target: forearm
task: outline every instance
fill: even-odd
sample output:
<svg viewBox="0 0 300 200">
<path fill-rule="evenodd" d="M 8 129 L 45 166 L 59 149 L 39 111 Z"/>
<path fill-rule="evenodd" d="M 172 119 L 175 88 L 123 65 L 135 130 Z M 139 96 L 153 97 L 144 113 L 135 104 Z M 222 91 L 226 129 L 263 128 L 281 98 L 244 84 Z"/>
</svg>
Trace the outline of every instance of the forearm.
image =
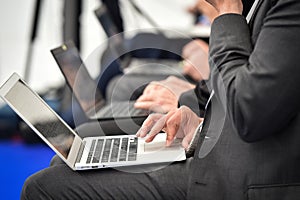
<svg viewBox="0 0 300 200">
<path fill-rule="evenodd" d="M 255 141 L 279 132 L 286 127 L 292 118 L 298 113 L 299 107 L 299 93 L 296 88 L 299 83 L 300 68 L 296 66 L 300 63 L 299 56 L 294 52 L 297 52 L 300 44 L 299 37 L 300 32 L 299 25 L 288 22 L 290 18 L 283 17 L 284 21 L 279 21 L 281 12 L 277 12 L 277 19 L 272 16 L 266 17 L 265 23 L 260 32 L 255 48 L 252 48 L 250 34 L 246 21 L 242 16 L 236 15 L 224 15 L 216 19 L 212 27 L 210 45 L 210 56 L 211 78 L 213 88 L 217 97 L 221 100 L 223 95 L 227 97 L 222 101 L 227 107 L 228 112 L 241 137 L 247 141 Z M 295 13 L 298 8 L 291 8 L 293 17 L 293 21 L 300 21 L 300 15 Z"/>
</svg>

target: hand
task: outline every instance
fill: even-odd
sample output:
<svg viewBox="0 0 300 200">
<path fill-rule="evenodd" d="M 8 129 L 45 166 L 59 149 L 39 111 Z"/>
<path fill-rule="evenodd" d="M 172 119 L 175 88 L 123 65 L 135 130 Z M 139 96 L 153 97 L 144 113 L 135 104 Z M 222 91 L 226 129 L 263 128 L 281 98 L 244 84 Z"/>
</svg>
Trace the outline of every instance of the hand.
<svg viewBox="0 0 300 200">
<path fill-rule="evenodd" d="M 201 40 L 193 40 L 193 41 L 184 46 L 183 49 L 182 57 L 185 58 L 184 64 L 183 69 L 184 67 L 184 74 L 186 74 L 190 76 L 196 81 L 206 80 L 209 78 L 210 70 L 208 60 L 208 54 L 209 48 L 207 43 Z"/>
<path fill-rule="evenodd" d="M 218 15 L 218 13 L 216 9 L 210 4 L 204 0 L 198 0 L 195 5 L 189 8 L 189 11 L 193 13 L 195 13 L 199 12 L 204 15 L 208 17 L 211 23 Z"/>
<path fill-rule="evenodd" d="M 150 143 L 161 130 L 167 133 L 166 142 L 166 146 L 170 146 L 175 138 L 183 138 L 182 142 L 182 146 L 187 149 L 192 139 L 196 129 L 203 120 L 203 118 L 199 118 L 196 114 L 187 107 L 183 106 L 179 108 L 171 111 L 165 115 L 157 113 L 149 115 L 147 119 L 144 122 L 142 126 L 139 130 L 136 135 L 139 137 L 147 137 L 145 141 Z"/>
<path fill-rule="evenodd" d="M 193 89 L 195 86 L 183 80 L 173 76 L 171 76 L 166 79 L 161 81 L 154 81 L 149 84 L 145 89 L 143 93 L 137 100 L 134 106 L 137 108 L 150 110 L 161 113 L 165 113 L 173 109 L 176 109 L 178 105 L 178 100 L 181 94 L 186 91 Z"/>
<path fill-rule="evenodd" d="M 231 13 L 242 14 L 243 7 L 242 0 L 205 0 L 209 3 L 216 9 L 219 15 L 225 14 L 227 13 Z"/>
</svg>

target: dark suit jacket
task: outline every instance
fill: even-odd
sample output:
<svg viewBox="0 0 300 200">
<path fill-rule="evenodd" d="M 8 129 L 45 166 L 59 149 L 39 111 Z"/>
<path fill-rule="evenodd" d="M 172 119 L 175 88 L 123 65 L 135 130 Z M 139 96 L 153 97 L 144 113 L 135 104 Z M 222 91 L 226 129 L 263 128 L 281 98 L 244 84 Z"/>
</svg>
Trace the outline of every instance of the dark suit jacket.
<svg viewBox="0 0 300 200">
<path fill-rule="evenodd" d="M 265 200 L 295 200 L 300 198 L 300 118 L 299 114 L 300 98 L 299 86 L 300 78 L 300 0 L 261 0 L 248 26 L 243 16 L 232 14 L 224 15 L 217 18 L 212 25 L 210 45 L 211 86 L 214 90 L 215 94 L 207 109 L 204 126 L 195 155 L 190 174 L 190 183 L 188 193 L 188 199 L 197 199 L 216 200 L 220 199 L 237 200 L 247 199 L 252 200 L 260 199 Z"/>
</svg>

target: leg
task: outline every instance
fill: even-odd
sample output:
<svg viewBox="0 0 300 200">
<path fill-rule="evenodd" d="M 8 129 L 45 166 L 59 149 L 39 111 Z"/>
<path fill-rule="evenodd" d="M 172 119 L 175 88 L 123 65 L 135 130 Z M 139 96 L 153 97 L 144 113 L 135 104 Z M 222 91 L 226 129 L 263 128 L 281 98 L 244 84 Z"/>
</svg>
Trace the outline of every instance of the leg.
<svg viewBox="0 0 300 200">
<path fill-rule="evenodd" d="M 158 170 L 145 173 L 134 173 L 123 170 L 126 168 L 92 170 L 86 171 L 73 171 L 64 164 L 55 165 L 37 173 L 27 179 L 23 187 L 21 199 L 94 199 L 185 199 L 186 197 L 188 171 L 190 160 L 183 162 L 178 162 Z"/>
</svg>

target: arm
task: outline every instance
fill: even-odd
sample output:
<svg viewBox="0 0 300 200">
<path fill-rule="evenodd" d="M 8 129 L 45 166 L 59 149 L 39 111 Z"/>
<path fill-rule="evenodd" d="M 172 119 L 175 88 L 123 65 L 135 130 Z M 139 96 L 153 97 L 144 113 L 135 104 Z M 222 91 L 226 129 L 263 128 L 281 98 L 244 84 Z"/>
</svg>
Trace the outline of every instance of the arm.
<svg viewBox="0 0 300 200">
<path fill-rule="evenodd" d="M 213 23 L 212 28 L 210 45 L 210 61 L 212 85 L 218 98 L 221 99 L 222 93 L 222 87 L 224 86 L 228 109 L 231 118 L 242 139 L 246 141 L 250 142 L 262 139 L 267 136 L 278 133 L 288 125 L 299 110 L 299 81 L 300 67 L 298 67 L 300 60 L 299 52 L 300 40 L 300 12 L 299 14 L 300 4 L 298 1 L 289 1 L 279 0 L 275 6 L 269 10 L 268 15 L 264 19 L 264 23 L 262 27 L 256 43 L 252 47 L 249 28 L 245 20 L 241 15 L 233 14 L 224 15 L 217 18 Z"/>
</svg>

